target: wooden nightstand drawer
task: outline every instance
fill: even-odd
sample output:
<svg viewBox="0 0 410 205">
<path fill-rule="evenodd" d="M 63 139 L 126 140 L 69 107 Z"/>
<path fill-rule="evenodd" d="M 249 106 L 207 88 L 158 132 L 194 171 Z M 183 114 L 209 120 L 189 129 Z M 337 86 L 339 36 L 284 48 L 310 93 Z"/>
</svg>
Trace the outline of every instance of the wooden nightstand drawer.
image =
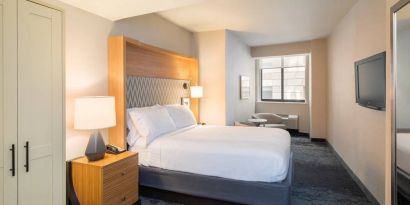
<svg viewBox="0 0 410 205">
<path fill-rule="evenodd" d="M 137 198 L 132 196 L 138 196 L 138 159 L 136 155 L 120 161 L 119 161 L 103 168 L 103 186 L 104 200 L 105 204 L 131 204 L 128 202 L 135 202 Z"/>
<path fill-rule="evenodd" d="M 104 184 L 107 182 L 115 181 L 125 177 L 125 178 L 132 174 L 137 174 L 138 170 L 138 159 L 137 154 L 133 156 L 125 159 L 109 165 L 104 167 L 103 169 L 104 175 L 103 173 L 104 180 Z"/>
<path fill-rule="evenodd" d="M 126 169 L 119 169 L 114 172 L 110 172 L 106 170 L 104 170 L 104 177 L 103 182 L 104 188 L 104 192 L 109 192 L 112 188 L 113 187 L 121 186 L 124 182 L 131 181 L 135 183 L 139 182 L 138 181 L 138 166 L 131 166 Z"/>
<path fill-rule="evenodd" d="M 106 154 L 105 158 L 101 160 L 93 162 L 89 162 L 86 158 L 75 159 L 72 163 L 73 183 L 76 193 L 81 204 L 90 205 L 131 205 L 139 200 L 138 185 L 138 153 L 125 152 L 117 155 Z"/>
<path fill-rule="evenodd" d="M 104 204 L 107 205 L 114 205 L 131 204 L 137 201 L 138 199 L 138 184 L 133 180 L 124 180 L 120 184 L 116 184 L 104 190 Z"/>
</svg>

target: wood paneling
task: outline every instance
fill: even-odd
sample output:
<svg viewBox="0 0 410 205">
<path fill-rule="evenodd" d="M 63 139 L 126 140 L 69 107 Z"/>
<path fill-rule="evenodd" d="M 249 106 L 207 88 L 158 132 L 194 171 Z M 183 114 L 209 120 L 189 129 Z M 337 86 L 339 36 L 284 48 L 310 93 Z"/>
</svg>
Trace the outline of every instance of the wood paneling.
<svg viewBox="0 0 410 205">
<path fill-rule="evenodd" d="M 116 162 L 118 162 L 126 158 L 137 155 L 136 153 L 132 152 L 126 152 L 116 155 L 106 153 L 103 160 L 93 161 L 87 161 L 89 160 L 85 157 L 82 157 L 74 160 L 73 162 L 77 163 L 86 164 L 98 167 L 104 167 Z"/>
<path fill-rule="evenodd" d="M 84 157 L 72 161 L 73 177 L 73 184 L 77 195 L 81 204 L 99 205 L 104 204 L 120 205 L 124 204 L 132 204 L 137 201 L 139 197 L 138 186 L 138 153 L 126 152 L 116 155 L 106 154 L 104 159 L 98 161 L 90 162 Z"/>
<path fill-rule="evenodd" d="M 189 71 L 191 61 L 184 58 L 180 58 L 165 54 L 166 53 L 158 53 L 154 50 L 150 50 L 142 47 L 135 46 L 131 44 L 127 44 L 126 51 L 126 64 L 127 74 L 135 76 L 155 77 L 159 78 L 184 79 L 188 79 L 190 76 L 190 69 Z M 173 69 L 169 69 L 172 65 Z"/>
<path fill-rule="evenodd" d="M 126 101 L 125 97 L 126 89 L 126 79 L 127 75 L 159 78 L 186 80 L 190 80 L 192 85 L 198 85 L 199 73 L 197 59 L 188 57 L 169 51 L 142 43 L 136 40 L 121 36 L 116 36 L 109 39 L 109 95 L 116 97 L 117 126 L 109 129 L 109 143 L 126 149 L 126 121 L 125 117 Z M 199 122 L 199 103 L 198 99 L 191 99 L 191 109 Z"/>
<path fill-rule="evenodd" d="M 108 74 L 108 91 L 109 95 L 115 97 L 116 117 L 116 127 L 109 129 L 109 144 L 124 148 L 124 150 L 127 146 L 125 139 L 126 135 L 126 121 L 125 116 L 126 102 L 125 98 L 126 88 L 126 82 L 125 59 L 125 42 L 124 37 L 120 36 L 118 37 L 110 37 L 108 41 L 108 63 L 109 67 Z"/>
<path fill-rule="evenodd" d="M 73 162 L 72 167 L 72 173 L 73 185 L 78 198 L 81 204 L 102 204 L 102 171 L 100 167 L 95 166 L 91 166 L 87 164 L 81 163 L 77 163 Z"/>
<path fill-rule="evenodd" d="M 191 85 L 199 85 L 199 76 L 198 61 L 195 59 L 190 62 L 190 74 L 189 78 L 191 81 Z M 194 114 L 196 118 L 197 122 L 200 122 L 199 113 L 200 113 L 199 106 L 199 99 L 191 98 L 191 109 Z"/>
</svg>

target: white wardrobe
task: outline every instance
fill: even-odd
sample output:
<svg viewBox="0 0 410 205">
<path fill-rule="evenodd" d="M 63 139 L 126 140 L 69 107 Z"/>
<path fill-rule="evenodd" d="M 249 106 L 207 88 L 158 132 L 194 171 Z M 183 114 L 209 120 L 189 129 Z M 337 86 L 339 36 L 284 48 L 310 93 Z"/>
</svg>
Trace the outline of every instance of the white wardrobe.
<svg viewBox="0 0 410 205">
<path fill-rule="evenodd" d="M 65 203 L 64 194 L 65 179 L 64 174 L 64 139 L 64 93 L 63 46 L 63 13 L 48 6 L 26 0 L 0 0 L 0 205 L 56 205 Z"/>
</svg>

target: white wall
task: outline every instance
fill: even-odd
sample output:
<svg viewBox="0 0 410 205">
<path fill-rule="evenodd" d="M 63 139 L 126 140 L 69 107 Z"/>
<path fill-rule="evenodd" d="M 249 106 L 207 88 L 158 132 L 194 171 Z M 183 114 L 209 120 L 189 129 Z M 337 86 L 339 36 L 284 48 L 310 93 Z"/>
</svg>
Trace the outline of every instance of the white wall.
<svg viewBox="0 0 410 205">
<path fill-rule="evenodd" d="M 203 86 L 204 91 L 203 96 L 200 100 L 200 119 L 201 121 L 211 125 L 226 125 L 226 101 L 225 94 L 226 96 L 225 77 L 225 46 L 226 48 L 225 42 L 226 34 L 225 30 L 220 30 L 218 31 L 214 31 L 195 33 L 197 51 L 197 55 L 199 62 L 199 84 Z"/>
<path fill-rule="evenodd" d="M 192 44 L 193 40 L 192 33 L 181 28 L 165 20 L 161 17 L 155 14 L 146 15 L 129 19 L 116 23 L 74 7 L 68 5 L 56 0 L 43 0 L 47 3 L 62 8 L 65 12 L 65 58 L 66 80 L 66 159 L 71 159 L 83 155 L 84 153 L 90 132 L 86 131 L 73 130 L 73 101 L 75 97 L 90 95 L 107 95 L 108 91 L 107 72 L 108 74 L 107 57 L 107 41 L 109 36 L 113 34 L 125 34 L 149 44 L 154 44 L 159 47 L 188 55 L 192 55 Z M 102 133 L 106 139 L 108 133 L 105 129 Z"/>
<path fill-rule="evenodd" d="M 226 125 L 233 125 L 235 121 L 247 121 L 247 119 L 251 118 L 251 115 L 255 113 L 255 74 L 254 70 L 255 64 L 250 54 L 250 48 L 237 37 L 234 32 L 227 30 L 226 33 L 226 77 L 225 75 L 226 83 Z M 248 76 L 250 79 L 251 91 L 249 99 L 240 99 L 240 75 Z"/>
<path fill-rule="evenodd" d="M 362 107 L 355 103 L 355 85 L 354 62 L 385 50 L 386 27 L 385 0 L 360 0 L 341 21 L 331 34 L 328 40 L 328 129 L 328 141 L 352 170 L 381 204 L 384 200 L 384 192 L 385 126 L 386 113 L 369 109 Z"/>
</svg>

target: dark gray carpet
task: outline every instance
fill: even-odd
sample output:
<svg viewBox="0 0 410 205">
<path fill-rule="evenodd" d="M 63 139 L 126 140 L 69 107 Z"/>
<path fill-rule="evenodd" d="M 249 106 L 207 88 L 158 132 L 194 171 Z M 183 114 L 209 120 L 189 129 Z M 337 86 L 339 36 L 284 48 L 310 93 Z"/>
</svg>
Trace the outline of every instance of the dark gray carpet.
<svg viewBox="0 0 410 205">
<path fill-rule="evenodd" d="M 353 180 L 336 157 L 327 143 L 319 142 L 311 142 L 309 138 L 301 136 L 298 134 L 292 134 L 292 144 L 291 148 L 294 154 L 294 164 L 295 166 L 293 190 L 292 197 L 292 204 L 297 205 L 367 205 L 371 203 L 368 200 L 357 184 Z M 170 205 L 176 204 L 158 200 L 159 199 L 146 198 L 142 196 L 142 205 Z"/>
<path fill-rule="evenodd" d="M 299 205 L 319 205 L 323 204 L 340 205 L 348 205 L 352 204 L 357 205 L 366 205 L 370 203 L 359 187 L 353 180 L 336 157 L 327 143 L 321 142 L 311 142 L 307 137 L 292 137 L 292 146 L 291 148 L 294 154 L 294 160 L 295 168 L 293 189 L 292 196 L 292 204 Z"/>
</svg>

